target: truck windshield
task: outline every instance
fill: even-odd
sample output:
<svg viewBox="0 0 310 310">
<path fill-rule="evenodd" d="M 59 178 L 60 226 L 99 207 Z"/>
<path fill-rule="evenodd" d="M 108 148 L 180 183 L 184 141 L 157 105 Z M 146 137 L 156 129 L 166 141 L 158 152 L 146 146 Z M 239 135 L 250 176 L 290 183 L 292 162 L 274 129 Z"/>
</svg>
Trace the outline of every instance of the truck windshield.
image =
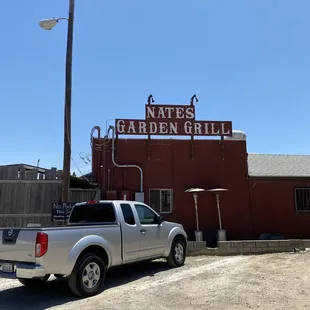
<svg viewBox="0 0 310 310">
<path fill-rule="evenodd" d="M 113 203 L 100 203 L 96 204 L 91 204 L 79 205 L 74 207 L 70 216 L 69 223 L 108 223 L 115 222 L 116 220 L 114 208 L 112 204 Z"/>
</svg>

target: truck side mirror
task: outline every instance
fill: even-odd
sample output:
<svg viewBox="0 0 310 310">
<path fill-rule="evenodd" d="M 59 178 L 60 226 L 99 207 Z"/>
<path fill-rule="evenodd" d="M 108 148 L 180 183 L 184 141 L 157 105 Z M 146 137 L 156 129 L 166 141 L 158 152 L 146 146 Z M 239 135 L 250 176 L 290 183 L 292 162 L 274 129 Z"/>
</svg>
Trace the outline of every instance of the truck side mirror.
<svg viewBox="0 0 310 310">
<path fill-rule="evenodd" d="M 161 214 L 158 218 L 158 225 L 162 224 L 164 221 L 163 215 L 162 217 Z"/>
</svg>

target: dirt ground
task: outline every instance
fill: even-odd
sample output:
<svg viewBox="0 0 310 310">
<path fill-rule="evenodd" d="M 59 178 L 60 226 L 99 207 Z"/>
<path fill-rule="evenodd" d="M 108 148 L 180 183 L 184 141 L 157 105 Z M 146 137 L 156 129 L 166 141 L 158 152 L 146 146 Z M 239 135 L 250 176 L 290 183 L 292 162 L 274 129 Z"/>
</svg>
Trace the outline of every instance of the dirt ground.
<svg viewBox="0 0 310 310">
<path fill-rule="evenodd" d="M 166 310 L 217 309 L 262 309 L 266 310 L 273 309 L 310 309 L 310 253 L 289 253 L 252 256 L 217 257 L 188 257 L 184 267 L 176 269 L 169 269 L 164 261 L 158 261 L 115 269 L 108 272 L 105 290 L 99 295 L 91 298 L 80 300 L 72 296 L 67 287 L 65 279 L 57 280 L 53 279 L 36 291 L 31 291 L 20 285 L 18 281 L 0 279 L 0 309 L 88 309 L 149 310 Z"/>
</svg>

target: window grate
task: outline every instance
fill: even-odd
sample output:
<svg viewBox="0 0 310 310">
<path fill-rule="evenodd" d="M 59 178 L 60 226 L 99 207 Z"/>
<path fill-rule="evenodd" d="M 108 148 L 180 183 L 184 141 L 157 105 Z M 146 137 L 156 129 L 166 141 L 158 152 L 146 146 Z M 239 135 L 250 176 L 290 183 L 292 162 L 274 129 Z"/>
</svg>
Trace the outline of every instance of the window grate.
<svg viewBox="0 0 310 310">
<path fill-rule="evenodd" d="M 172 209 L 173 205 L 172 203 L 173 199 L 172 193 L 172 189 L 150 189 L 149 193 L 150 207 L 157 212 L 162 214 L 165 213 L 172 213 Z"/>
<path fill-rule="evenodd" d="M 298 212 L 310 212 L 310 188 L 295 188 L 294 190 L 295 206 L 295 210 Z"/>
</svg>

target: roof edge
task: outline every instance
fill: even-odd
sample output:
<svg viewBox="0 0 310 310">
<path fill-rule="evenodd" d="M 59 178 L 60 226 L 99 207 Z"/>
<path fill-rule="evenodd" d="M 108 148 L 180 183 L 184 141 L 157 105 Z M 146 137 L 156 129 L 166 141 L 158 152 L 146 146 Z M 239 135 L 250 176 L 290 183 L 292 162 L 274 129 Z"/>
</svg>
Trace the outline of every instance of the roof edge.
<svg viewBox="0 0 310 310">
<path fill-rule="evenodd" d="M 246 153 L 249 155 L 256 156 L 280 156 L 297 157 L 310 157 L 310 153 L 309 155 L 305 154 L 273 154 L 269 153 L 271 154 L 265 153 L 248 153 L 250 152 Z"/>
<path fill-rule="evenodd" d="M 280 176 L 270 175 L 253 175 L 249 174 L 248 177 L 250 178 L 254 178 L 259 179 L 257 178 L 266 179 L 308 179 L 306 178 L 310 179 L 310 175 L 305 176 L 291 175 Z"/>
</svg>

